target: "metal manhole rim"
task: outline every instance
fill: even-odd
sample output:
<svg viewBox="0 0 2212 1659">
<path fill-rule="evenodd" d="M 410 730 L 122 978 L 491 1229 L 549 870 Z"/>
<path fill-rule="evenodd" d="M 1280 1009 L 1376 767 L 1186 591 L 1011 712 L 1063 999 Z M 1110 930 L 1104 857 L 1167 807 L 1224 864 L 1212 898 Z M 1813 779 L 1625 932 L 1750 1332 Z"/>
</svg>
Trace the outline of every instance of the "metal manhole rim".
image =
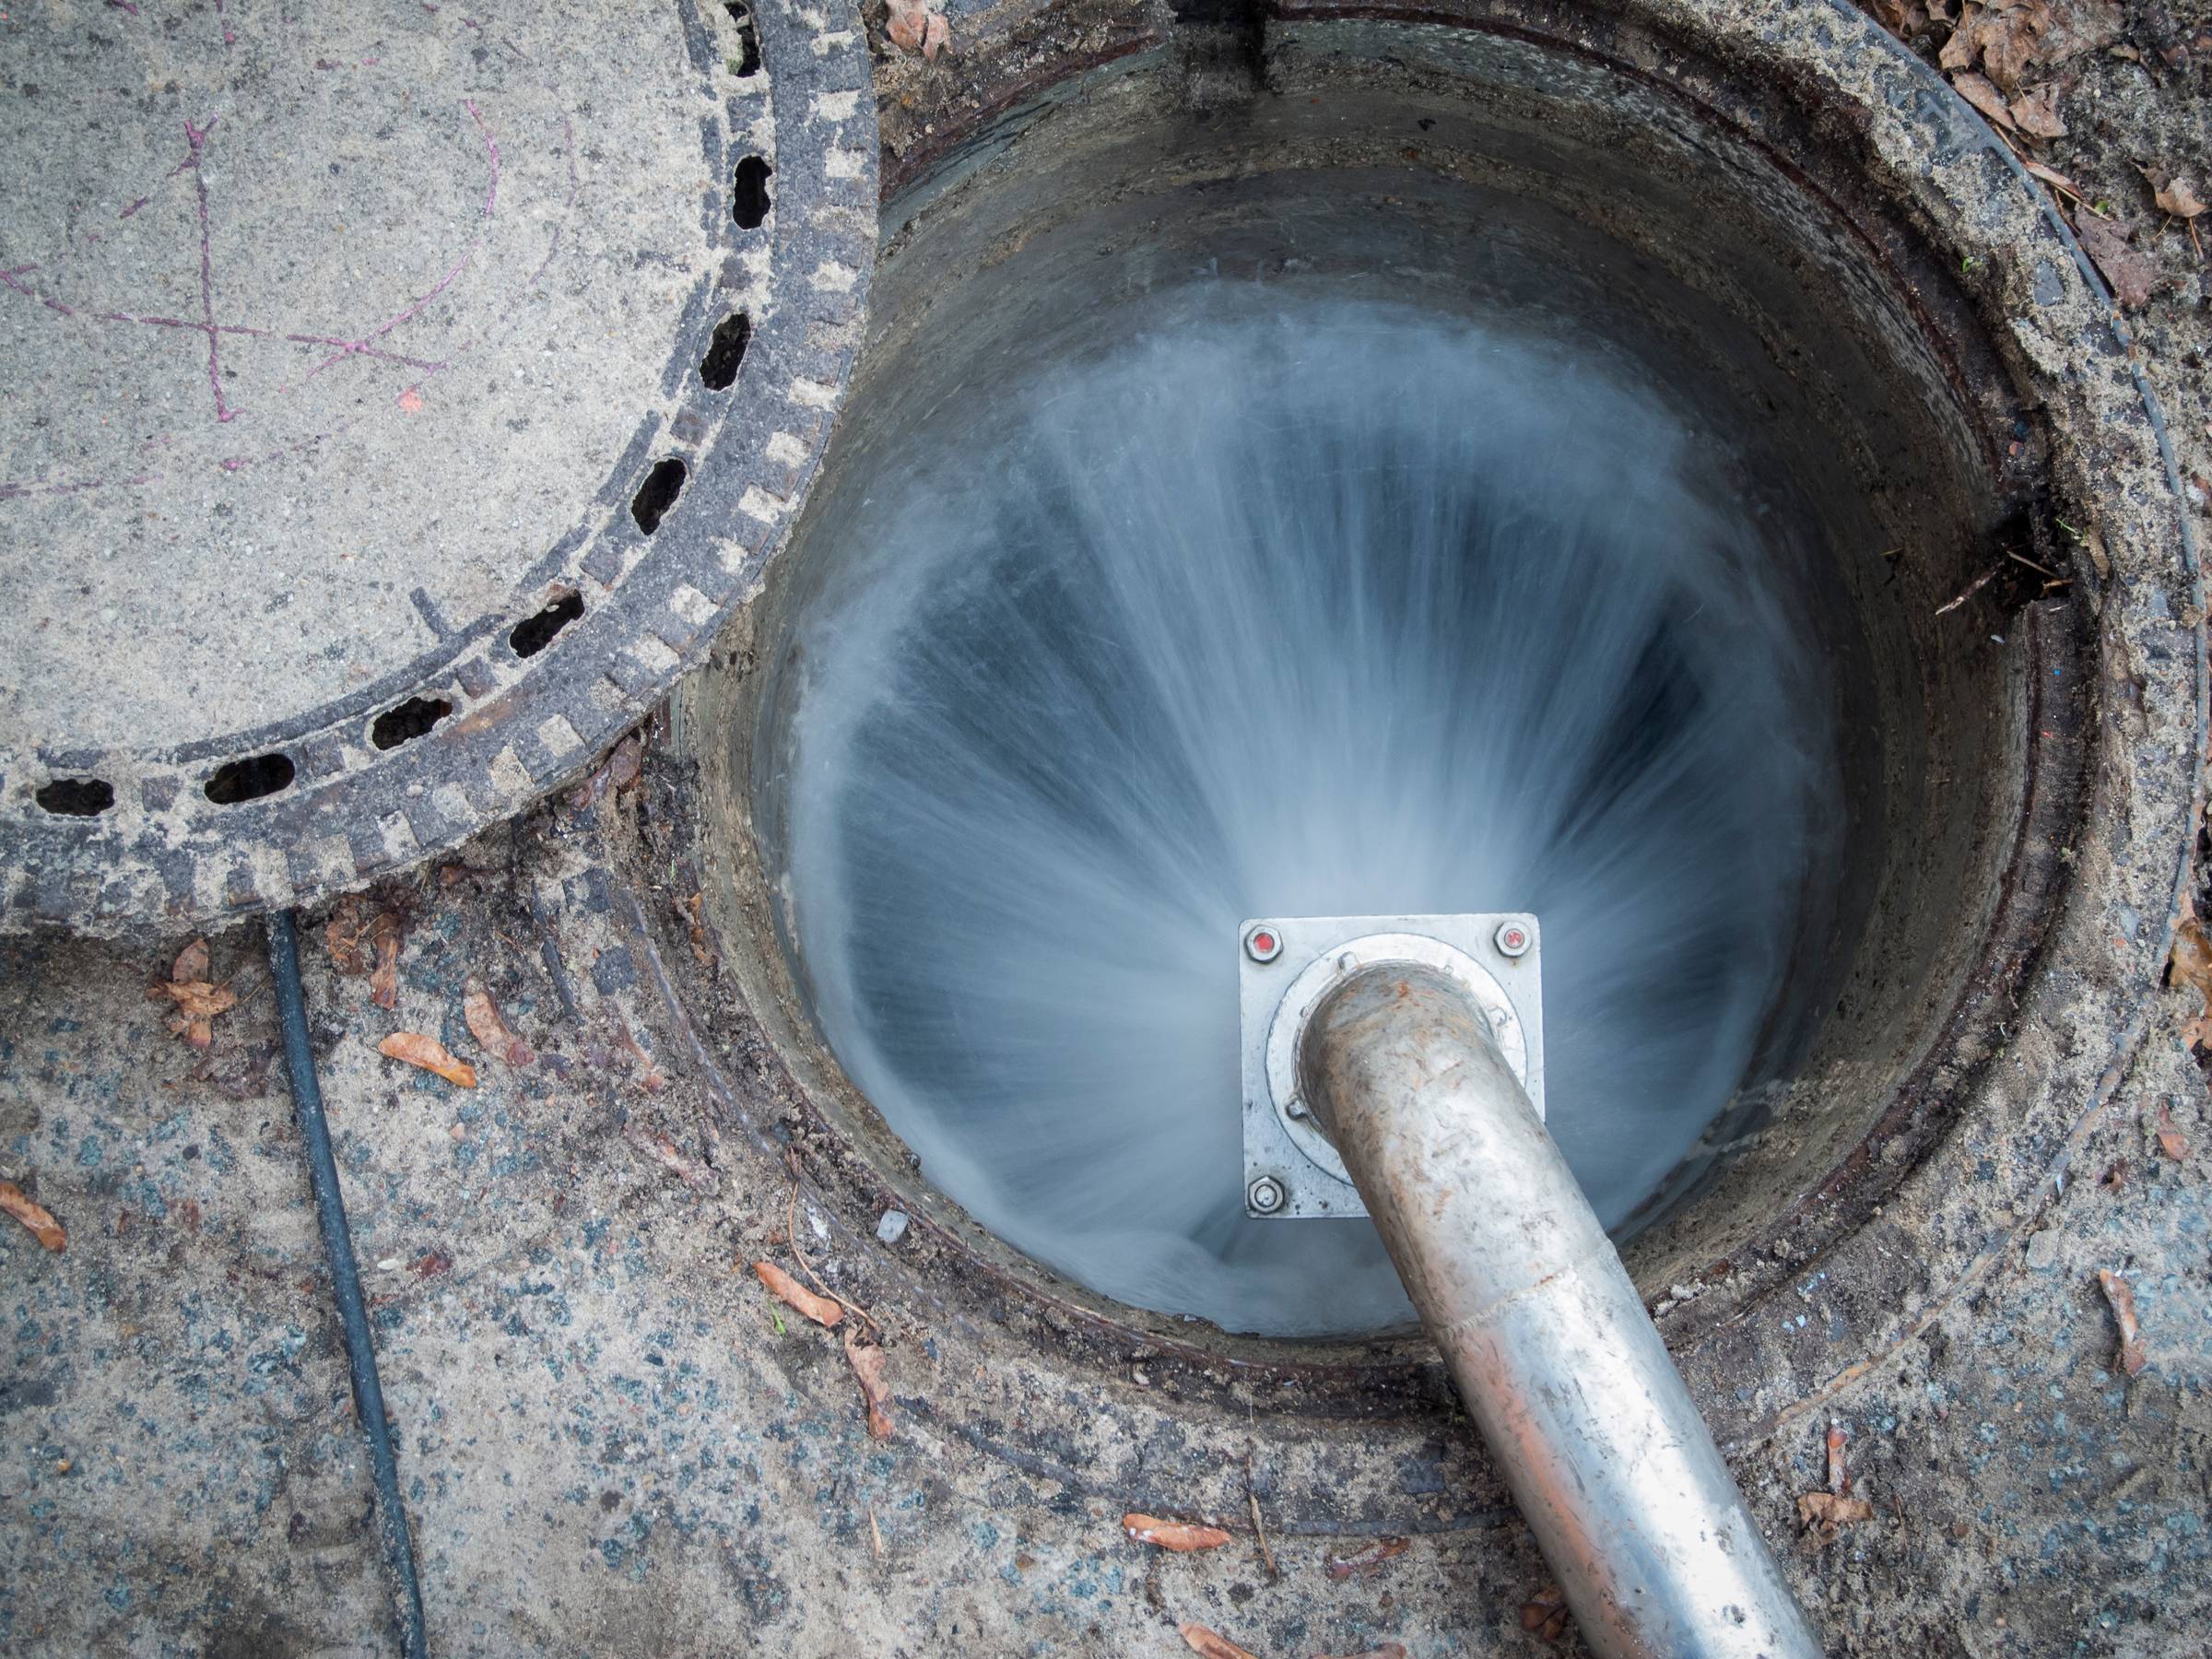
<svg viewBox="0 0 2212 1659">
<path fill-rule="evenodd" d="M 858 347 L 876 246 L 876 137 L 867 37 L 856 15 L 770 0 L 731 13 L 758 32 L 758 70 L 743 78 L 693 0 L 673 0 L 703 106 L 721 113 L 700 124 L 701 160 L 721 187 L 705 201 L 717 267 L 700 279 L 677 319 L 662 383 L 670 415 L 649 411 L 577 517 L 492 612 L 450 626 L 429 650 L 321 706 L 216 737 L 114 749 L 31 745 L 0 757 L 0 934 L 49 925 L 98 935 L 221 925 L 265 909 L 327 900 L 448 850 L 525 807 L 590 765 L 702 658 L 716 630 L 754 591 L 811 484 Z M 719 298 L 740 253 L 766 247 L 765 297 L 747 306 L 749 338 L 735 383 L 710 388 L 694 371 L 727 306 Z M 734 223 L 726 196 L 735 167 L 762 154 L 776 182 L 772 205 L 758 229 Z M 650 469 L 674 457 L 687 471 L 675 508 L 649 533 L 633 520 L 629 503 Z M 219 806 L 202 790 L 228 771 L 265 761 L 287 779 L 264 796 Z M 424 733 L 383 749 L 371 740 L 375 721 L 418 700 L 450 706 Z M 509 648 L 513 630 L 562 602 L 582 610 L 527 658 Z M 108 804 L 90 817 L 45 806 L 41 793 L 82 782 L 108 791 Z M 773 135 L 757 134 L 764 102 Z"/>
</svg>

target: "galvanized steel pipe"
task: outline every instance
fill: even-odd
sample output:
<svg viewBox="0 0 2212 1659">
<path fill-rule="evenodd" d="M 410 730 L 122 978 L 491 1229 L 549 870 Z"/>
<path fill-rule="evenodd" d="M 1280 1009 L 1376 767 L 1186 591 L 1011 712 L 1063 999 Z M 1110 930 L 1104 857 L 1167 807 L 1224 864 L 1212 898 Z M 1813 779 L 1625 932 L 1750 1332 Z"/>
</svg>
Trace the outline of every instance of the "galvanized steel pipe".
<svg viewBox="0 0 2212 1659">
<path fill-rule="evenodd" d="M 1601 1656 L 1698 1655 L 1813 1659 L 1822 1649 L 1783 1581 L 1613 1246 L 1473 1005 L 1451 982 L 1427 968 L 1387 961 L 1356 973 L 1312 1012 L 1300 1043 L 1300 1094 L 1324 1122 L 1481 1432 L 1559 1582 L 1586 1642 Z"/>
</svg>

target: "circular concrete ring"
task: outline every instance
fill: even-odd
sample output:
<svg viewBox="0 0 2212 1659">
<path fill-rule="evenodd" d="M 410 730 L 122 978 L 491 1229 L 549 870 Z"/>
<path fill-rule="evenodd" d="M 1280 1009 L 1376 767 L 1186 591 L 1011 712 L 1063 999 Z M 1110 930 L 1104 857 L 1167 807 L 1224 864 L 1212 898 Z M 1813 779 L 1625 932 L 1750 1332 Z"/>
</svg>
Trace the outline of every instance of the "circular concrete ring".
<svg viewBox="0 0 2212 1659">
<path fill-rule="evenodd" d="M 1962 990 L 1934 1010 L 1920 1064 L 1794 1191 L 1721 1254 L 1657 1227 L 1628 1254 L 1695 1394 L 1724 1445 L 1771 1434 L 1924 1330 L 2029 1229 L 2146 1040 L 2194 849 L 2206 749 L 2206 684 L 2198 553 L 2159 409 L 2133 364 L 2124 324 L 2046 196 L 1971 109 L 1872 21 L 1844 5 L 1660 0 L 1634 6 L 1278 5 L 1265 25 L 1271 46 L 1304 25 L 1364 19 L 1538 46 L 1600 67 L 1641 98 L 1667 99 L 1759 149 L 1860 236 L 1866 266 L 1912 297 L 1935 353 L 1961 327 L 1992 368 L 1994 395 L 1969 371 L 1959 399 L 1978 410 L 2025 410 L 2041 445 L 2033 487 L 2067 506 L 2077 602 L 2030 628 L 2054 630 L 2029 656 L 2088 664 L 2095 684 L 2018 684 L 2008 716 L 2030 732 L 1994 888 Z M 872 1268 L 924 1303 L 1021 1331 L 1036 1357 L 1021 1430 L 977 1416 L 961 1431 L 1018 1462 L 1044 1444 L 1092 1442 L 1092 1426 L 1050 1410 L 1053 1397 L 1097 1402 L 1132 1365 L 1169 1403 L 1128 1410 L 1191 1451 L 1213 1435 L 1230 1464 L 1248 1412 L 1319 1416 L 1370 1439 L 1377 1477 L 1354 1495 L 1373 1523 L 1409 1531 L 1465 1523 L 1483 1500 L 1430 1476 L 1450 1399 L 1425 1344 L 1297 1344 L 1233 1337 L 1105 1301 L 1009 1251 L 921 1180 L 811 1039 L 772 963 L 779 950 L 747 843 L 747 784 L 726 740 L 740 680 L 771 648 L 772 615 L 751 615 L 735 671 L 698 677 L 686 689 L 701 774 L 693 811 L 709 872 L 738 866 L 718 919 L 737 971 L 682 997 L 689 1018 L 722 1032 L 755 1075 L 724 1093 L 733 1113 L 796 1138 L 808 1170 Z M 964 43 L 959 63 L 885 88 L 886 178 L 900 191 L 939 170 L 975 174 L 1041 130 L 1037 111 L 1080 102 L 1086 76 L 1160 62 L 1174 47 L 1142 26 L 1038 9 Z M 866 1247 L 873 1216 L 891 1205 L 914 1218 L 899 1258 Z M 1343 1507 L 1339 1465 L 1308 1493 L 1319 1519 Z M 2020 470 L 2000 427 L 1990 470 Z M 886 222 L 887 249 L 906 241 L 896 212 Z M 1952 276 L 1956 301 L 1920 276 Z"/>
<path fill-rule="evenodd" d="M 335 893 L 454 845 L 580 771 L 662 697 L 759 579 L 810 481 L 850 371 L 875 252 L 875 127 L 865 37 L 853 9 L 768 0 L 630 0 L 611 9 L 387 3 L 294 16 L 222 5 L 182 22 L 118 0 L 106 10 L 27 13 L 0 45 L 0 69 L 16 89 L 1 135 L 16 183 L 0 262 L 11 394 L 0 410 L 0 560 L 11 594 L 0 631 L 0 927 L 199 925 Z"/>
</svg>

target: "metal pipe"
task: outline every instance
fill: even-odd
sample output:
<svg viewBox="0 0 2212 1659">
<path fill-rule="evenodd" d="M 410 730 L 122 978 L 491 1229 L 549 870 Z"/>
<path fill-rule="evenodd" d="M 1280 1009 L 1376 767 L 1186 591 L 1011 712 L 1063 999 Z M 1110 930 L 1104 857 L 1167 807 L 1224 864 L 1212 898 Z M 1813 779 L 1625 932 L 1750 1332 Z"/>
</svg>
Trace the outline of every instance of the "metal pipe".
<svg viewBox="0 0 2212 1659">
<path fill-rule="evenodd" d="M 1685 1655 L 1814 1659 L 1823 1651 L 1782 1577 L 1618 1255 L 1477 1012 L 1459 987 L 1426 967 L 1385 962 L 1355 973 L 1314 1009 L 1300 1042 L 1300 1092 L 1325 1125 L 1485 1440 L 1559 1581 L 1587 1644 L 1604 1656 Z"/>
</svg>

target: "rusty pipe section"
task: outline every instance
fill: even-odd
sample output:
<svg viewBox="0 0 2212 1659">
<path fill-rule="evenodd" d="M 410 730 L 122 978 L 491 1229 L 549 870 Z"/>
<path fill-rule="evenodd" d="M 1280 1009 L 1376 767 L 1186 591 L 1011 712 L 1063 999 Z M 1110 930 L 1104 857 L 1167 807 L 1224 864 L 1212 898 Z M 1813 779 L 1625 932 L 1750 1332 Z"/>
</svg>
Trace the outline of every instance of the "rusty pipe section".
<svg viewBox="0 0 2212 1659">
<path fill-rule="evenodd" d="M 1561 1585 L 1586 1642 L 1599 1654 L 1817 1659 L 1822 1649 L 1781 1575 L 1618 1257 L 1477 1011 L 1463 991 L 1430 969 L 1386 961 L 1352 975 L 1312 1012 L 1300 1043 L 1300 1091 L 1331 1136 L 1479 1429 Z"/>
</svg>

